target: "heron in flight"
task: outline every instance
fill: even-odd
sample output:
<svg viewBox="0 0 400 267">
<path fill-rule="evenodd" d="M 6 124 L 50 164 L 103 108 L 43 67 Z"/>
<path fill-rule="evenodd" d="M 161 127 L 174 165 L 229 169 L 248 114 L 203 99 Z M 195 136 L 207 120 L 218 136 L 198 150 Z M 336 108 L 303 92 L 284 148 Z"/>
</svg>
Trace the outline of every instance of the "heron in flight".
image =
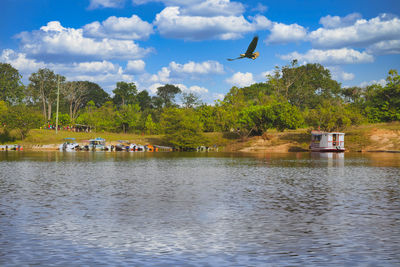
<svg viewBox="0 0 400 267">
<path fill-rule="evenodd" d="M 258 40 L 258 36 L 255 36 L 249 45 L 246 52 L 244 54 L 240 54 L 240 56 L 236 58 L 231 59 L 227 59 L 227 60 L 232 61 L 237 59 L 241 59 L 246 57 L 254 60 L 255 59 L 259 56 L 259 52 L 254 52 L 255 49 L 257 45 Z"/>
</svg>

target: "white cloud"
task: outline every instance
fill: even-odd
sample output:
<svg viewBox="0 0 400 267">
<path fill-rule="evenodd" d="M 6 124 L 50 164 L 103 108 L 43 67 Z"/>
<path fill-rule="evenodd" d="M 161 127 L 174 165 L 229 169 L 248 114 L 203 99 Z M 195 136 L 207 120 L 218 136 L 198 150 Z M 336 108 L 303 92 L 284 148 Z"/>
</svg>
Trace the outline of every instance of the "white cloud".
<svg viewBox="0 0 400 267">
<path fill-rule="evenodd" d="M 154 95 L 157 93 L 157 88 L 165 85 L 160 83 L 159 83 L 155 83 L 151 85 L 148 87 L 149 92 Z"/>
<path fill-rule="evenodd" d="M 352 73 L 350 73 L 343 71 L 340 67 L 336 66 L 332 66 L 334 67 L 328 67 L 328 68 L 330 71 L 333 79 L 336 80 L 349 81 L 354 79 L 355 77 L 356 76 Z"/>
<path fill-rule="evenodd" d="M 191 93 L 195 93 L 199 95 L 204 95 L 208 93 L 209 91 L 209 90 L 203 87 L 198 86 L 196 85 L 188 87 L 183 84 L 176 84 L 174 85 L 178 87 L 183 91 L 181 92 Z"/>
<path fill-rule="evenodd" d="M 206 61 L 198 63 L 191 61 L 184 64 L 180 64 L 173 61 L 166 67 L 162 67 L 157 73 L 152 75 L 149 78 L 147 75 L 143 76 L 143 80 L 147 80 L 153 83 L 161 82 L 162 83 L 168 83 L 175 82 L 179 81 L 183 79 L 198 79 L 206 75 L 219 74 L 223 74 L 224 70 L 223 65 L 216 61 Z"/>
<path fill-rule="evenodd" d="M 53 21 L 40 28 L 40 30 L 31 32 L 24 32 L 16 36 L 21 39 L 22 49 L 28 56 L 41 59 L 44 58 L 48 61 L 67 60 L 73 61 L 77 60 L 84 61 L 96 59 L 125 59 L 140 58 L 149 53 L 152 49 L 144 49 L 140 47 L 132 41 L 128 40 L 118 40 L 106 38 L 99 40 L 83 37 L 83 29 L 65 28 L 57 21 Z"/>
<path fill-rule="evenodd" d="M 129 18 L 125 17 L 119 17 L 111 16 L 101 23 L 97 21 L 88 24 L 83 27 L 83 35 L 88 37 L 103 38 L 126 39 L 131 39 L 135 40 L 146 39 L 153 33 L 153 26 L 149 23 L 140 19 L 137 15 L 133 15 Z"/>
<path fill-rule="evenodd" d="M 183 15 L 179 7 L 166 7 L 163 11 L 156 15 L 154 23 L 161 35 L 170 38 L 180 38 L 190 40 L 220 39 L 223 40 L 239 38 L 246 33 L 268 28 L 271 23 L 268 19 L 263 16 L 259 15 L 253 18 L 251 22 L 247 21 L 243 16 L 220 16 L 208 17 Z"/>
<path fill-rule="evenodd" d="M 352 25 L 344 27 L 334 28 L 320 28 L 310 33 L 309 38 L 312 43 L 315 47 L 332 48 L 350 46 L 364 47 L 382 41 L 399 40 L 400 32 L 400 18 L 391 16 L 384 14 L 369 20 L 359 19 Z"/>
<path fill-rule="evenodd" d="M 212 74 L 220 74 L 224 73 L 224 69 L 223 65 L 216 61 L 214 61 L 208 60 L 210 61 L 206 61 L 198 63 L 191 61 L 185 64 L 180 64 L 173 61 L 169 64 L 169 69 L 173 72 L 179 74 L 199 75 Z"/>
<path fill-rule="evenodd" d="M 321 18 L 320 20 L 320 24 L 322 24 L 324 28 L 331 29 L 353 25 L 356 21 L 362 18 L 361 14 L 357 13 L 352 13 L 344 17 L 334 16 L 329 15 Z"/>
<path fill-rule="evenodd" d="M 129 60 L 126 67 L 126 72 L 133 73 L 140 73 L 144 71 L 146 63 L 142 60 Z"/>
<path fill-rule="evenodd" d="M 2 62 L 8 63 L 10 64 L 15 68 L 25 77 L 31 73 L 35 72 L 40 68 L 45 68 L 46 64 L 43 62 L 38 62 L 32 59 L 28 59 L 25 54 L 21 53 L 18 53 L 13 50 L 9 49 L 6 49 L 2 51 L 0 58 L 1 63 Z"/>
<path fill-rule="evenodd" d="M 226 82 L 230 84 L 235 86 L 242 87 L 248 86 L 255 83 L 254 79 L 253 78 L 253 74 L 248 72 L 244 73 L 240 72 L 237 72 L 231 77 L 227 79 L 226 78 Z"/>
<path fill-rule="evenodd" d="M 305 28 L 297 24 L 294 24 L 288 25 L 280 23 L 276 23 L 274 22 L 271 29 L 270 28 L 271 33 L 268 37 L 266 41 L 268 42 L 266 43 L 284 43 L 303 40 L 306 38 L 307 32 Z"/>
<path fill-rule="evenodd" d="M 113 8 L 122 7 L 125 0 L 90 0 L 90 2 L 89 9 L 104 8 Z"/>
<path fill-rule="evenodd" d="M 162 2 L 165 6 L 170 7 L 180 7 L 182 14 L 192 16 L 200 16 L 204 17 L 219 16 L 234 16 L 240 14 L 242 14 L 245 10 L 243 3 L 227 0 L 166 0 L 133 0 L 133 4 L 143 4 L 153 2 Z"/>
<path fill-rule="evenodd" d="M 366 82 L 362 82 L 359 86 L 360 87 L 364 87 L 375 84 L 380 84 L 378 85 L 384 86 L 386 85 L 386 81 L 385 79 L 382 79 L 378 80 L 374 80 Z"/>
<path fill-rule="evenodd" d="M 66 77 L 68 81 L 81 80 L 85 80 L 97 83 L 104 88 L 111 90 L 117 81 L 134 82 L 133 76 L 126 74 L 120 66 L 111 62 L 103 60 L 104 61 L 98 61 L 66 63 L 45 63 L 45 62 L 27 58 L 26 54 L 22 53 L 18 53 L 10 49 L 5 49 L 0 55 L 0 61 L 8 63 L 18 70 L 23 77 L 23 82 L 26 84 L 30 83 L 28 79 L 31 74 L 38 71 L 41 68 L 47 68 Z"/>
<path fill-rule="evenodd" d="M 253 11 L 263 13 L 267 11 L 268 9 L 269 8 L 261 3 L 257 3 L 257 5 L 250 10 Z"/>
<path fill-rule="evenodd" d="M 400 38 L 399 40 L 395 40 L 383 41 L 376 43 L 368 47 L 366 51 L 369 53 L 378 55 L 387 54 L 400 54 Z"/>
<path fill-rule="evenodd" d="M 280 56 L 281 59 L 286 60 L 292 60 L 296 59 L 304 63 L 314 63 L 316 62 L 322 64 L 330 65 L 345 64 L 366 63 L 374 61 L 374 57 L 365 52 L 360 52 L 353 49 L 344 48 L 340 49 L 323 50 L 313 49 L 309 50 L 306 54 L 301 54 L 297 52 L 293 52 L 289 54 Z"/>
</svg>

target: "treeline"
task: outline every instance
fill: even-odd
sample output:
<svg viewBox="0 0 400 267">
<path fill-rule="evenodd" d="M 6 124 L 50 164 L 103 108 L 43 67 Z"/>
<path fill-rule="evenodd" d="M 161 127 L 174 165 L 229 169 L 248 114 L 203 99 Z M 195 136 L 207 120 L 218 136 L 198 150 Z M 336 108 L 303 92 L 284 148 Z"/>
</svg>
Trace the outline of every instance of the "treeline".
<svg viewBox="0 0 400 267">
<path fill-rule="evenodd" d="M 59 124 L 64 126 L 79 124 L 87 125 L 99 131 L 157 134 L 164 134 L 168 142 L 176 147 L 189 148 L 208 143 L 202 132 L 235 132 L 240 136 L 261 135 L 271 128 L 275 128 L 281 131 L 301 127 L 313 127 L 328 131 L 343 130 L 348 126 L 368 122 L 374 123 L 400 120 L 400 77 L 395 69 L 389 71 L 385 86 L 375 84 L 361 88 L 357 87 L 343 88 L 340 83 L 332 79 L 330 71 L 319 64 L 310 64 L 299 66 L 295 60 L 290 65 L 275 69 L 274 74 L 266 76 L 266 82 L 242 88 L 232 87 L 223 100 L 216 101 L 213 105 L 203 104 L 195 93 L 183 93 L 177 86 L 167 84 L 158 88 L 155 96 L 151 96 L 146 90 L 138 92 L 135 83 L 117 82 L 112 97 L 96 83 L 85 81 L 67 81 L 66 78 L 48 69 L 40 69 L 29 76 L 29 84 L 25 86 L 21 81 L 21 76 L 17 70 L 7 63 L 0 63 L 0 119 L 3 137 L 9 135 L 11 130 L 18 130 L 22 140 L 31 128 L 38 128 L 48 123 L 55 123 L 57 98 L 59 94 Z M 179 96 L 181 105 L 175 103 Z"/>
</svg>

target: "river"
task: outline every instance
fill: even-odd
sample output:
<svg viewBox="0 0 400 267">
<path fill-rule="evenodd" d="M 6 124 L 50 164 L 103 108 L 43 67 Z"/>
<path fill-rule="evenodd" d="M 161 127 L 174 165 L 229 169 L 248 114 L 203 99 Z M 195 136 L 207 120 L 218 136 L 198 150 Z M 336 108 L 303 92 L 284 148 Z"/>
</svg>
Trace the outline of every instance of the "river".
<svg viewBox="0 0 400 267">
<path fill-rule="evenodd" d="M 71 152 L 0 152 L 0 266 L 228 266 L 339 266 L 400 266 L 400 154 L 381 153 L 333 154 L 298 153 L 278 154 L 182 153 Z"/>
</svg>

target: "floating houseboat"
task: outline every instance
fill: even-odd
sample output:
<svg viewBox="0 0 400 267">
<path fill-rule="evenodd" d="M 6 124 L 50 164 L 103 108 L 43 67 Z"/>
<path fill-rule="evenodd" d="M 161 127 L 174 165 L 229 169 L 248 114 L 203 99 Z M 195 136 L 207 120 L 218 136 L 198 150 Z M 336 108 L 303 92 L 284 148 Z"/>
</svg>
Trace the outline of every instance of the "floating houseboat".
<svg viewBox="0 0 400 267">
<path fill-rule="evenodd" d="M 343 152 L 345 151 L 344 142 L 344 133 L 336 132 L 328 132 L 316 131 L 312 131 L 311 134 L 311 139 L 310 150 L 314 152 Z"/>
<path fill-rule="evenodd" d="M 106 140 L 102 138 L 96 138 L 94 139 L 90 139 L 89 141 L 88 150 L 93 151 L 99 150 L 102 151 L 106 151 L 110 149 L 106 146 Z"/>
</svg>

